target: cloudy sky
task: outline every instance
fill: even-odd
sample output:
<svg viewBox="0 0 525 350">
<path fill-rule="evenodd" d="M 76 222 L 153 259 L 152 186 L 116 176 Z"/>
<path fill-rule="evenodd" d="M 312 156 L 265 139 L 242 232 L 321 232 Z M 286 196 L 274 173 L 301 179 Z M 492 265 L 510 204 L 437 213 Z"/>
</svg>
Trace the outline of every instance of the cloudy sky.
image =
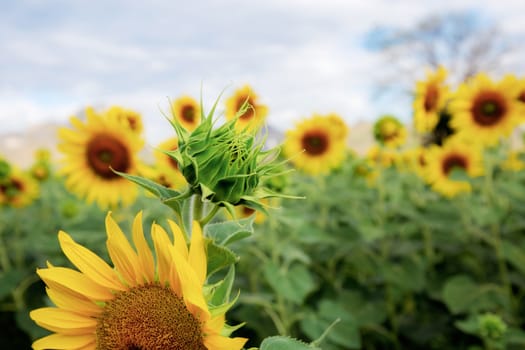
<svg viewBox="0 0 525 350">
<path fill-rule="evenodd" d="M 136 110 L 143 115 L 147 138 L 158 140 L 172 134 L 160 111 L 167 110 L 167 100 L 187 93 L 199 99 L 202 87 L 205 106 L 209 106 L 223 88 L 226 96 L 246 83 L 250 84 L 270 111 L 268 122 L 280 130 L 292 127 L 294 121 L 315 113 L 337 112 L 351 124 L 363 120 L 374 120 L 380 113 L 394 112 L 405 121 L 410 119 L 410 99 L 377 100 L 372 92 L 375 82 L 385 64 L 384 58 L 380 53 L 367 50 L 366 39 L 372 29 L 378 26 L 409 28 L 428 15 L 468 10 L 474 11 L 486 20 L 497 24 L 505 35 L 525 38 L 525 2 L 518 0 L 443 0 L 431 1 L 409 0 L 270 0 L 257 1 L 227 0 L 162 1 L 102 0 L 81 1 L 71 0 L 7 0 L 0 2 L 0 132 L 17 132 L 44 122 L 67 123 L 68 117 L 89 105 L 101 108 L 116 104 Z"/>
</svg>

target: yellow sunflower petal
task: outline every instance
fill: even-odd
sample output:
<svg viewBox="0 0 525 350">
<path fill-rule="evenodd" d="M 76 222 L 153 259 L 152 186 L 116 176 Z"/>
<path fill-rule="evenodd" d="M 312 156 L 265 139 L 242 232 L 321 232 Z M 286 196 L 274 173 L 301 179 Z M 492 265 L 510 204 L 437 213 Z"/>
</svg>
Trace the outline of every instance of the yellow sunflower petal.
<svg viewBox="0 0 525 350">
<path fill-rule="evenodd" d="M 172 252 L 172 258 L 181 283 L 184 301 L 189 311 L 193 314 L 198 316 L 202 321 L 206 321 L 210 319 L 210 313 L 202 291 L 203 285 L 193 269 L 190 265 L 178 252 L 173 249 Z"/>
<path fill-rule="evenodd" d="M 138 254 L 138 261 L 140 266 L 140 270 L 144 276 L 136 276 L 141 277 L 147 282 L 153 282 L 155 277 L 154 265 L 154 261 L 152 253 L 150 248 L 146 240 L 143 232 L 142 219 L 142 212 L 139 212 L 134 219 L 132 231 L 133 231 L 133 242 L 137 250 Z"/>
<path fill-rule="evenodd" d="M 239 337 L 235 338 L 230 338 L 219 335 L 209 335 L 204 338 L 204 344 L 207 349 L 220 350 L 241 350 L 248 339 Z"/>
<path fill-rule="evenodd" d="M 169 281 L 169 279 L 172 263 L 169 249 L 172 244 L 166 231 L 160 226 L 156 224 L 152 224 L 152 236 L 157 259 L 157 272 L 159 280 L 162 285 Z"/>
<path fill-rule="evenodd" d="M 198 222 L 194 220 L 192 227 L 192 231 L 191 240 L 188 258 L 188 262 L 195 272 L 200 284 L 203 285 L 206 278 L 207 260 L 201 228 Z"/>
<path fill-rule="evenodd" d="M 74 335 L 52 334 L 36 341 L 32 345 L 33 350 L 59 349 L 79 349 L 93 342 L 94 335 Z"/>
<path fill-rule="evenodd" d="M 83 316 L 73 312 L 56 308 L 47 307 L 34 310 L 30 312 L 30 316 L 36 323 L 42 327 L 57 333 L 73 335 L 88 334 L 93 334 L 97 325 L 97 320 L 94 318 Z"/>
<path fill-rule="evenodd" d="M 62 288 L 52 288 L 55 286 L 53 284 L 51 288 L 47 288 L 46 292 L 51 301 L 58 307 L 63 309 L 84 315 L 94 316 L 99 314 L 103 311 L 98 305 L 79 294 L 72 291 L 68 289 Z"/>
<path fill-rule="evenodd" d="M 106 217 L 107 245 L 108 252 L 115 266 L 129 285 L 134 285 L 137 278 L 136 272 L 141 270 L 137 255 L 131 246 L 128 240 L 117 224 L 111 216 L 111 212 L 109 212 Z"/>
<path fill-rule="evenodd" d="M 37 269 L 37 273 L 44 282 L 48 283 L 48 281 L 52 282 L 70 289 L 91 299 L 103 301 L 113 299 L 114 296 L 109 289 L 102 286 L 93 281 L 85 275 L 77 271 L 68 268 L 58 267 L 52 267 L 54 268 Z"/>
<path fill-rule="evenodd" d="M 69 260 L 82 272 L 97 283 L 101 285 L 112 289 L 121 291 L 126 290 L 125 286 L 121 283 L 115 271 L 102 259 L 97 255 L 86 248 L 76 243 L 68 234 L 63 231 L 59 231 L 58 237 L 62 250 Z"/>
<path fill-rule="evenodd" d="M 171 220 L 168 220 L 168 223 L 172 232 L 174 236 L 174 246 L 177 251 L 186 259 L 188 259 L 188 249 L 185 237 L 180 228 L 176 223 Z"/>
</svg>

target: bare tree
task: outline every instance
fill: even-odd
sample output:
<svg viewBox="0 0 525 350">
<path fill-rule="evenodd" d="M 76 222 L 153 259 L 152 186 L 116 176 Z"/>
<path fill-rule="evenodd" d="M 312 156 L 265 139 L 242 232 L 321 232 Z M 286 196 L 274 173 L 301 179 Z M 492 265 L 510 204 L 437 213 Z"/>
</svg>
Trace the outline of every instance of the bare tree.
<svg viewBox="0 0 525 350">
<path fill-rule="evenodd" d="M 481 71 L 497 75 L 522 70 L 525 61 L 517 38 L 504 35 L 498 25 L 481 16 L 478 12 L 467 11 L 426 17 L 411 28 L 403 29 L 387 27 L 377 27 L 370 32 L 368 38 L 369 48 L 382 52 L 385 60 L 384 69 L 378 71 L 378 86 L 380 90 L 392 87 L 413 88 L 414 81 L 423 78 L 424 69 L 443 65 L 448 69 L 452 84 L 456 83 L 476 74 Z"/>
</svg>

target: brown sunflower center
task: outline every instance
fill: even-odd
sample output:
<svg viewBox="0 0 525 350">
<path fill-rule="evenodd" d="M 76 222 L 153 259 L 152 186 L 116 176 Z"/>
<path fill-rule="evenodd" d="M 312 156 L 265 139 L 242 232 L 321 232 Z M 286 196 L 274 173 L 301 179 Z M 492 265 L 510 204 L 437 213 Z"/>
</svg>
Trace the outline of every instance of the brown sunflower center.
<svg viewBox="0 0 525 350">
<path fill-rule="evenodd" d="M 518 100 L 521 102 L 525 103 L 525 90 L 523 90 L 518 96 Z"/>
<path fill-rule="evenodd" d="M 247 107 L 247 108 L 242 115 L 240 115 L 239 119 L 244 120 L 250 120 L 254 115 L 254 105 L 253 101 L 250 99 L 247 100 L 247 102 L 245 97 L 237 99 L 236 111 L 240 111 L 246 100 L 248 106 Z"/>
<path fill-rule="evenodd" d="M 485 126 L 490 126 L 499 123 L 500 121 L 505 115 L 507 111 L 507 105 L 503 96 L 498 91 L 484 91 L 475 98 L 471 111 L 475 121 L 478 125 Z"/>
<path fill-rule="evenodd" d="M 191 123 L 195 122 L 196 116 L 196 112 L 194 107 L 190 105 L 184 105 L 181 109 L 181 118 L 185 121 Z"/>
<path fill-rule="evenodd" d="M 156 284 L 151 284 L 133 288 L 118 295 L 105 305 L 103 313 L 99 317 L 96 330 L 97 350 L 206 350 L 204 344 L 201 323 L 187 309 L 183 300 L 170 289 Z"/>
<path fill-rule="evenodd" d="M 430 112 L 436 110 L 439 98 L 439 92 L 438 88 L 434 85 L 433 84 L 428 86 L 425 97 L 424 102 L 424 108 L 426 112 Z"/>
<path fill-rule="evenodd" d="M 307 154 L 316 156 L 319 155 L 324 154 L 328 148 L 329 142 L 328 135 L 322 131 L 316 130 L 305 133 L 302 139 L 302 146 Z"/>
<path fill-rule="evenodd" d="M 253 214 L 255 211 L 254 209 L 244 206 L 243 205 L 242 211 L 244 216 L 247 217 Z"/>
<path fill-rule="evenodd" d="M 138 130 L 139 126 L 138 119 L 137 117 L 132 115 L 127 115 L 126 118 L 128 124 L 131 130 L 136 131 Z"/>
<path fill-rule="evenodd" d="M 456 154 L 452 154 L 447 157 L 444 160 L 442 164 L 442 169 L 444 174 L 447 175 L 453 170 L 457 168 L 466 170 L 468 165 L 467 160 L 463 155 Z"/>
<path fill-rule="evenodd" d="M 86 152 L 87 161 L 91 169 L 99 176 L 106 179 L 112 179 L 120 177 L 112 171 L 111 168 L 120 172 L 125 172 L 131 167 L 131 161 L 129 151 L 126 145 L 112 135 L 104 134 L 99 134 L 94 137 L 88 142 Z"/>
</svg>

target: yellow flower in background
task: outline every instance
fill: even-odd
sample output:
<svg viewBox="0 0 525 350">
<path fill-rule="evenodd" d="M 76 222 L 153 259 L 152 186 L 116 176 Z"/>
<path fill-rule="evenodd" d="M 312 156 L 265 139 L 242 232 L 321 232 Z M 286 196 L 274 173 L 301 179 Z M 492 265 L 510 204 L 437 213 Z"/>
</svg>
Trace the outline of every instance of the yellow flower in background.
<svg viewBox="0 0 525 350">
<path fill-rule="evenodd" d="M 39 187 L 37 182 L 30 175 L 15 167 L 11 166 L 9 173 L 6 177 L 2 178 L 0 182 L 0 205 L 4 205 L 19 208 L 26 207 L 39 197 Z"/>
<path fill-rule="evenodd" d="M 311 175 L 325 174 L 329 172 L 340 165 L 344 159 L 346 154 L 346 143 L 341 136 L 333 126 L 331 119 L 318 115 L 314 115 L 310 118 L 304 119 L 296 124 L 296 128 L 287 131 L 283 147 L 283 151 L 286 157 L 299 169 Z"/>
<path fill-rule="evenodd" d="M 405 144 L 407 136 L 407 132 L 404 126 L 398 119 L 393 116 L 389 115 L 385 115 L 380 118 L 375 122 L 374 127 L 374 137 L 378 142 L 386 147 L 391 148 L 397 148 Z"/>
<path fill-rule="evenodd" d="M 178 141 L 177 137 L 171 137 L 161 142 L 154 151 L 155 166 L 147 177 L 161 184 L 166 187 L 178 190 L 186 186 L 187 182 L 179 168 L 177 161 L 163 152 L 164 151 L 175 151 L 178 147 Z"/>
<path fill-rule="evenodd" d="M 261 128 L 265 121 L 268 113 L 268 108 L 264 105 L 258 103 L 258 96 L 249 85 L 246 85 L 235 91 L 233 95 L 226 100 L 226 106 L 225 115 L 227 120 L 232 120 L 237 117 L 238 113 L 243 113 L 239 115 L 235 125 L 236 130 L 240 130 L 257 131 Z M 242 110 L 241 109 L 246 102 L 246 108 Z"/>
<path fill-rule="evenodd" d="M 172 137 L 163 141 L 158 145 L 154 151 L 154 156 L 156 163 L 161 166 L 170 168 L 171 169 L 179 171 L 179 166 L 176 160 L 163 152 L 164 151 L 173 151 L 178 149 L 178 137 Z"/>
<path fill-rule="evenodd" d="M 405 150 L 402 155 L 403 161 L 408 169 L 412 171 L 422 178 L 424 178 L 426 170 L 425 170 L 428 163 L 427 156 L 428 158 L 428 148 L 421 146 Z"/>
<path fill-rule="evenodd" d="M 426 80 L 416 82 L 415 96 L 413 104 L 414 120 L 415 129 L 421 133 L 426 133 L 432 131 L 439 121 L 439 114 L 444 108 L 449 97 L 449 89 L 445 82 L 447 75 L 447 71 L 442 65 L 435 71 L 431 71 L 427 72 Z"/>
<path fill-rule="evenodd" d="M 346 140 L 349 134 L 349 128 L 346 123 L 342 117 L 335 113 L 332 113 L 325 116 L 329 121 L 331 124 L 333 128 L 333 133 L 343 141 L 346 142 Z"/>
<path fill-rule="evenodd" d="M 373 166 L 387 167 L 394 166 L 400 159 L 400 155 L 396 151 L 389 149 L 383 148 L 377 145 L 372 145 L 368 150 L 365 157 L 369 165 Z"/>
<path fill-rule="evenodd" d="M 31 311 L 30 316 L 37 324 L 54 333 L 33 342 L 33 349 L 96 350 L 138 349 L 189 350 L 240 350 L 247 340 L 243 338 L 230 338 L 226 336 L 224 308 L 210 310 L 203 293 L 207 272 L 207 261 L 203 236 L 199 224 L 194 221 L 189 250 L 183 233 L 175 223 L 167 220 L 173 235 L 168 234 L 160 225 L 152 224 L 151 232 L 155 256 L 149 247 L 143 232 L 141 212 L 135 218 L 132 228 L 133 247 L 110 215 L 106 216 L 107 248 L 114 267 L 86 248 L 78 244 L 66 233 L 61 231 L 58 236 L 61 248 L 66 256 L 79 271 L 64 267 L 56 267 L 49 264 L 47 268 L 38 269 L 37 273 L 47 286 L 46 292 L 56 307 L 45 307 Z"/>
<path fill-rule="evenodd" d="M 65 185 L 70 191 L 87 200 L 88 203 L 96 202 L 101 208 L 105 208 L 121 204 L 131 204 L 135 199 L 139 190 L 134 183 L 114 173 L 112 169 L 129 174 L 137 174 L 141 166 L 137 154 L 143 145 L 143 140 L 128 128 L 123 128 L 121 124 L 115 120 L 98 115 L 89 107 L 86 111 L 86 122 L 82 121 L 76 117 L 70 118 L 73 128 L 59 128 L 59 141 L 58 148 L 64 157 L 61 161 L 62 165 L 58 172 L 65 176 Z"/>
<path fill-rule="evenodd" d="M 195 99 L 190 96 L 184 95 L 174 101 L 171 106 L 172 117 L 180 122 L 180 123 L 185 129 L 189 131 L 193 131 L 200 124 L 201 120 L 201 109 L 199 103 Z"/>
<path fill-rule="evenodd" d="M 132 110 L 123 108 L 119 106 L 113 106 L 105 113 L 108 118 L 114 120 L 121 124 L 123 126 L 129 129 L 138 134 L 142 133 L 144 128 L 141 115 L 139 113 Z"/>
<path fill-rule="evenodd" d="M 519 171 L 525 169 L 525 163 L 521 158 L 520 160 L 520 156 L 523 157 L 523 153 L 519 151 L 514 150 L 509 152 L 506 159 L 501 163 L 501 167 L 506 170 L 517 171 Z"/>
<path fill-rule="evenodd" d="M 517 85 L 514 79 L 506 77 L 498 82 L 493 82 L 490 78 L 483 74 L 479 74 L 472 80 L 462 84 L 455 95 L 450 104 L 451 126 L 457 131 L 458 136 L 487 145 L 493 145 L 499 141 L 501 137 L 506 137 L 512 132 L 519 122 L 519 108 L 517 100 Z"/>
<path fill-rule="evenodd" d="M 453 197 L 460 193 L 471 191 L 471 186 L 469 182 L 452 178 L 452 174 L 454 170 L 462 170 L 469 177 L 475 177 L 483 174 L 483 169 L 481 149 L 475 145 L 463 142 L 460 138 L 454 137 L 446 141 L 442 147 L 434 146 L 430 149 L 426 158 L 427 164 L 425 177 L 434 190 L 448 197 Z"/>
</svg>

